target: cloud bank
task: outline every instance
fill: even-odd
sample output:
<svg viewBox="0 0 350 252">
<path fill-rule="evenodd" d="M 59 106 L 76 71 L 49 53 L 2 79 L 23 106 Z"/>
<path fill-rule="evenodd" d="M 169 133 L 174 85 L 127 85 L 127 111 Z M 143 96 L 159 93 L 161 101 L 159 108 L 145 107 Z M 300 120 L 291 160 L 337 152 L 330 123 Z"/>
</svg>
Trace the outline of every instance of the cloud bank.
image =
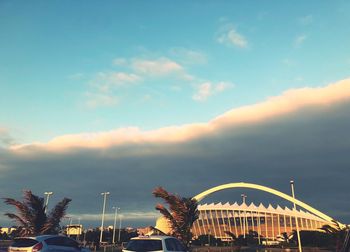
<svg viewBox="0 0 350 252">
<path fill-rule="evenodd" d="M 150 193 L 157 186 L 163 186 L 170 191 L 186 196 L 193 196 L 211 187 L 224 183 L 244 181 L 265 185 L 289 193 L 289 179 L 296 180 L 296 197 L 346 224 L 350 222 L 348 211 L 350 207 L 348 185 L 350 161 L 349 155 L 350 143 L 350 80 L 346 79 L 323 87 L 288 90 L 279 96 L 270 98 L 260 103 L 231 110 L 209 121 L 145 131 L 134 127 L 113 130 L 109 132 L 88 133 L 60 136 L 46 143 L 33 143 L 25 145 L 13 145 L 9 148 L 0 148 L 0 191 L 1 197 L 18 197 L 23 189 L 30 188 L 39 195 L 48 190 L 54 192 L 53 202 L 65 196 L 73 199 L 68 214 L 86 216 L 81 223 L 91 221 L 101 210 L 102 199 L 100 193 L 104 191 L 110 191 L 107 208 L 109 213 L 113 213 L 110 206 L 116 205 L 122 208 L 124 213 L 152 212 L 157 201 Z M 239 201 L 241 191 L 226 191 L 209 197 L 207 201 Z M 273 203 L 287 204 L 264 194 L 248 191 L 248 200 L 257 203 L 266 200 Z M 152 214 L 147 214 L 148 224 L 152 224 Z M 139 218 L 134 215 L 131 219 Z"/>
<path fill-rule="evenodd" d="M 108 132 L 86 133 L 59 136 L 46 143 L 36 143 L 10 146 L 12 150 L 17 151 L 25 150 L 34 147 L 44 148 L 50 150 L 57 151 L 74 148 L 107 148 L 127 144 L 156 143 L 176 143 L 183 142 L 197 138 L 210 133 L 216 133 L 229 124 L 232 127 L 246 123 L 254 124 L 254 123 L 293 112 L 304 107 L 311 106 L 325 106 L 345 100 L 350 97 L 350 80 L 347 79 L 324 87 L 314 88 L 291 89 L 276 97 L 272 97 L 263 102 L 256 104 L 239 108 L 233 109 L 217 117 L 206 123 L 195 123 L 187 125 L 173 126 L 147 131 L 143 131 L 136 127 L 123 128 L 112 130 Z M 197 99 L 204 99 L 209 95 L 213 88 L 211 84 L 204 83 L 204 90 L 200 90 Z M 226 83 L 219 83 L 214 87 L 214 91 L 223 91 L 229 85 Z"/>
</svg>

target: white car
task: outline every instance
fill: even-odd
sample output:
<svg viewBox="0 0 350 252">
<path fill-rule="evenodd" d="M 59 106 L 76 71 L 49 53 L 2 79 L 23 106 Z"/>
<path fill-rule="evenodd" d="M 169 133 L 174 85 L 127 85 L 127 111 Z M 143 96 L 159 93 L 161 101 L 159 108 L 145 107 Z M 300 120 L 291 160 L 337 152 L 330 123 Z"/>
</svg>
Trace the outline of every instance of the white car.
<svg viewBox="0 0 350 252">
<path fill-rule="evenodd" d="M 90 252 L 90 250 L 86 248 L 81 247 L 78 242 L 68 237 L 59 235 L 40 235 L 42 236 L 30 237 L 25 237 L 15 238 L 13 242 L 8 249 L 8 252 Z"/>
<path fill-rule="evenodd" d="M 176 251 L 187 252 L 187 251 L 184 245 L 177 239 L 173 237 L 167 236 L 139 236 L 141 237 L 136 237 L 131 239 L 126 246 L 122 251 L 125 252 L 146 252 L 150 251 L 155 252 L 161 252 Z"/>
</svg>

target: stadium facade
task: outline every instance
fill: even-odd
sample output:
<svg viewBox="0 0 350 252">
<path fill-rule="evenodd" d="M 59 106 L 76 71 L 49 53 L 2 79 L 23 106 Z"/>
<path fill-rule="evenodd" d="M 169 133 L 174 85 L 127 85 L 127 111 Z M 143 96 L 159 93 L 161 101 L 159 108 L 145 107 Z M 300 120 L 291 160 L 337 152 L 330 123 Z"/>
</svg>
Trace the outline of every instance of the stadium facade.
<svg viewBox="0 0 350 252">
<path fill-rule="evenodd" d="M 266 208 L 263 204 L 257 206 L 253 203 L 247 205 L 244 203 L 240 204 L 236 203 L 232 204 L 228 203 L 225 204 L 220 203 L 216 204 L 206 204 L 198 206 L 199 213 L 199 218 L 194 224 L 192 230 L 194 237 L 210 234 L 217 238 L 224 240 L 231 240 L 230 232 L 236 236 L 244 235 L 251 231 L 257 232 L 258 235 L 265 238 L 273 240 L 277 239 L 283 233 L 291 234 L 297 227 L 297 220 L 299 230 L 317 230 L 319 231 L 322 226 L 333 224 L 320 218 L 317 216 L 308 212 L 300 210 L 292 210 L 287 207 L 283 208 L 279 206 L 275 207 L 269 204 Z"/>
<path fill-rule="evenodd" d="M 195 238 L 201 235 L 212 235 L 223 240 L 232 240 L 232 233 L 237 237 L 240 235 L 244 235 L 252 231 L 257 233 L 258 238 L 263 237 L 269 240 L 275 240 L 282 236 L 283 232 L 290 236 L 295 230 L 310 230 L 319 231 L 322 226 L 327 225 L 334 226 L 336 221 L 332 218 L 305 203 L 279 191 L 268 187 L 249 183 L 240 182 L 221 185 L 210 189 L 203 192 L 194 197 L 198 202 L 207 196 L 218 191 L 235 188 L 245 188 L 254 189 L 267 192 L 275 195 L 293 203 L 295 206 L 299 206 L 299 209 L 295 208 L 282 207 L 278 205 L 274 208 L 270 203 L 267 207 L 262 204 L 256 205 L 253 202 L 248 205 L 243 202 L 242 204 L 234 203 L 201 204 L 198 206 L 199 214 L 199 219 L 193 223 L 192 232 Z M 165 233 L 169 233 L 170 228 L 167 222 L 164 218 L 159 218 L 155 227 Z M 339 227 L 345 225 L 338 222 Z"/>
</svg>

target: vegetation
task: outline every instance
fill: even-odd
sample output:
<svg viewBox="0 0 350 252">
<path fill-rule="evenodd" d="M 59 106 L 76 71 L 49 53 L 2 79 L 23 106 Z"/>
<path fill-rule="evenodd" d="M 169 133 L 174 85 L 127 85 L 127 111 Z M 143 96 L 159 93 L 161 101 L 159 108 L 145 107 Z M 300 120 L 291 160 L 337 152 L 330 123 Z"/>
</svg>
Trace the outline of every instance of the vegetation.
<svg viewBox="0 0 350 252">
<path fill-rule="evenodd" d="M 333 220 L 333 225 L 324 225 L 321 229 L 329 235 L 331 236 L 332 240 L 332 244 L 335 248 L 335 251 L 341 251 L 343 245 L 345 240 L 346 234 L 348 231 L 348 227 L 341 227 L 339 223 L 337 221 Z"/>
<path fill-rule="evenodd" d="M 18 232 L 20 236 L 26 236 L 46 234 L 57 234 L 59 230 L 59 224 L 61 220 L 64 216 L 69 203 L 72 199 L 65 198 L 56 205 L 48 215 L 46 213 L 46 207 L 44 203 L 44 198 L 35 195 L 30 191 L 24 191 L 23 196 L 23 202 L 10 198 L 4 198 L 4 202 L 7 204 L 15 207 L 17 211 L 17 214 L 11 213 L 4 214 L 16 222 L 18 227 Z"/>
<path fill-rule="evenodd" d="M 192 238 L 191 230 L 193 223 L 197 220 L 199 216 L 198 205 L 196 200 L 191 198 L 187 198 L 172 194 L 168 192 L 162 187 L 158 187 L 153 190 L 153 195 L 158 198 L 162 198 L 169 206 L 168 210 L 164 205 L 160 204 L 156 204 L 156 209 L 162 214 L 169 223 L 171 228 L 171 235 L 176 237 L 184 243 L 187 247 Z"/>
</svg>

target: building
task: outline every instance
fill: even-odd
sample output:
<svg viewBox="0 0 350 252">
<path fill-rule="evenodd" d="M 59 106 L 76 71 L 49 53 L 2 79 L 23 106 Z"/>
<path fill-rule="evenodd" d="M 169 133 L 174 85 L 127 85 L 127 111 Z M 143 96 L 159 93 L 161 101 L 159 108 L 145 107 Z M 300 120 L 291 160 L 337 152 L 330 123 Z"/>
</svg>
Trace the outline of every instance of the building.
<svg viewBox="0 0 350 252">
<path fill-rule="evenodd" d="M 233 233 L 237 238 L 240 234 L 244 236 L 251 231 L 256 232 L 259 239 L 263 237 L 269 240 L 277 240 L 283 233 L 292 234 L 294 230 L 308 230 L 319 231 L 322 226 L 326 225 L 335 226 L 334 219 L 303 202 L 279 191 L 268 187 L 249 183 L 239 183 L 232 183 L 218 186 L 205 191 L 193 197 L 199 202 L 207 196 L 218 191 L 236 188 L 245 188 L 254 189 L 270 193 L 289 201 L 299 207 L 299 210 L 294 209 L 292 210 L 287 207 L 282 207 L 278 205 L 274 207 L 270 204 L 266 207 L 262 204 L 256 205 L 252 203 L 248 205 L 243 202 L 242 204 L 234 203 L 201 204 L 198 206 L 199 214 L 199 219 L 193 223 L 192 232 L 195 238 L 201 235 L 212 235 L 223 240 L 231 240 Z M 170 229 L 166 220 L 162 217 L 157 220 L 156 228 L 165 233 L 169 233 Z M 337 222 L 340 227 L 345 226 L 343 223 Z"/>
<path fill-rule="evenodd" d="M 332 224 L 322 219 L 315 215 L 305 211 L 299 210 L 292 210 L 287 207 L 283 208 L 279 206 L 275 207 L 269 204 L 266 208 L 262 203 L 257 206 L 253 203 L 247 205 L 244 203 L 240 204 L 236 203 L 232 204 L 228 203 L 224 204 L 220 203 L 216 204 L 212 203 L 212 204 L 198 205 L 199 214 L 199 218 L 194 224 L 192 230 L 194 237 L 198 237 L 200 235 L 206 235 L 210 234 L 217 238 L 224 240 L 228 240 L 232 239 L 229 233 L 231 233 L 237 236 L 246 234 L 250 231 L 257 232 L 258 236 L 273 240 L 274 240 L 283 233 L 291 234 L 296 228 L 296 219 L 298 222 L 299 230 L 319 230 L 323 225 Z"/>
</svg>

